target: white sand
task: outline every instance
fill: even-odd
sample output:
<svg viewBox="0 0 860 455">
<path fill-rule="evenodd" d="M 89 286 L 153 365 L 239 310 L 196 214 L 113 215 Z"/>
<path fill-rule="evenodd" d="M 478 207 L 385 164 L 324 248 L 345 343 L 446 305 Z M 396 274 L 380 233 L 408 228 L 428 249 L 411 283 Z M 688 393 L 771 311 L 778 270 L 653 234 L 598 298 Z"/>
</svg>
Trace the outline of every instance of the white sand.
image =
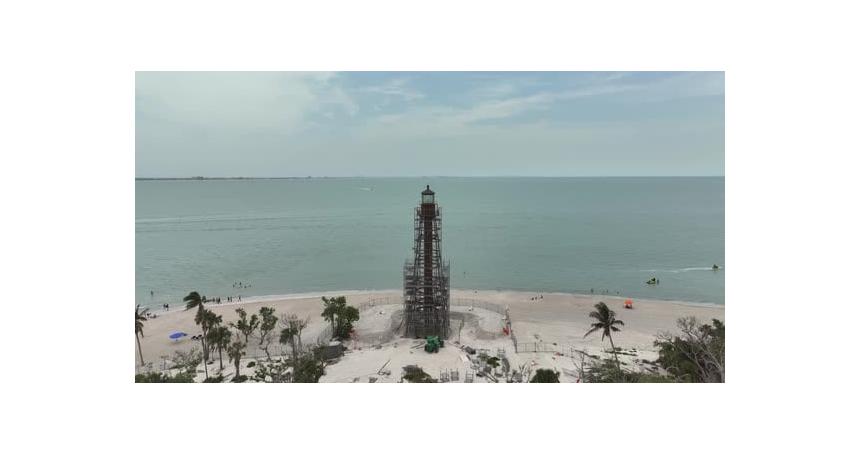
<svg viewBox="0 0 860 455">
<path fill-rule="evenodd" d="M 685 316 L 693 316 L 705 322 L 714 318 L 725 320 L 724 306 L 634 299 L 634 310 L 623 309 L 624 297 L 543 293 L 543 299 L 529 300 L 541 294 L 529 292 L 453 290 L 451 299 L 468 298 L 495 303 L 509 309 L 518 342 L 558 343 L 560 353 L 569 347 L 600 355 L 602 350 L 610 348 L 608 339 L 602 342 L 598 333 L 582 338 L 592 321 L 587 315 L 598 301 L 605 302 L 625 324 L 621 331 L 614 335 L 615 346 L 622 348 L 638 350 L 638 357 L 652 360 L 657 357 L 653 347 L 654 336 L 662 331 L 674 332 L 676 319 Z M 392 304 L 373 307 L 364 311 L 355 327 L 359 340 L 346 343 L 350 349 L 340 361 L 328 366 L 321 382 L 367 382 L 371 376 L 378 382 L 393 382 L 399 380 L 402 366 L 417 364 L 434 377 L 438 377 L 441 369 L 458 369 L 462 383 L 467 365 L 464 353 L 454 344 L 458 337 L 459 318 L 466 314 L 460 341 L 473 347 L 490 349 L 493 354 L 500 348 L 504 349 L 513 367 L 528 365 L 532 368 L 547 367 L 561 371 L 574 369 L 571 358 L 550 353 L 515 353 L 512 339 L 502 333 L 503 319 L 501 315 L 479 308 L 452 307 L 451 335 L 445 348 L 436 354 L 427 354 L 420 348 L 410 349 L 420 341 L 395 337 L 386 343 L 383 336 L 401 314 L 399 305 Z M 240 306 L 250 313 L 257 312 L 261 306 L 275 307 L 277 315 L 292 313 L 311 319 L 303 337 L 306 343 L 313 343 L 326 324 L 320 315 L 322 310 L 321 295 L 304 294 L 295 296 L 272 296 L 220 305 L 211 304 L 206 307 L 223 316 L 225 324 L 237 320 L 235 309 Z M 174 331 L 183 331 L 191 335 L 201 333 L 194 323 L 195 311 L 173 310 L 146 321 L 141 345 L 145 360 L 159 366 L 163 357 L 171 356 L 176 350 L 187 350 L 200 344 L 187 338 L 175 342 L 167 337 Z M 358 306 L 373 298 L 388 297 L 392 303 L 399 302 L 400 290 L 377 292 L 339 291 L 324 293 L 328 296 L 346 295 L 348 304 Z M 378 375 L 377 371 L 387 362 L 390 376 Z M 224 353 L 225 372 L 233 372 Z M 572 381 L 576 378 L 562 373 L 562 381 Z M 622 360 L 633 366 L 632 356 L 623 356 Z M 272 352 L 279 349 L 274 342 Z"/>
</svg>

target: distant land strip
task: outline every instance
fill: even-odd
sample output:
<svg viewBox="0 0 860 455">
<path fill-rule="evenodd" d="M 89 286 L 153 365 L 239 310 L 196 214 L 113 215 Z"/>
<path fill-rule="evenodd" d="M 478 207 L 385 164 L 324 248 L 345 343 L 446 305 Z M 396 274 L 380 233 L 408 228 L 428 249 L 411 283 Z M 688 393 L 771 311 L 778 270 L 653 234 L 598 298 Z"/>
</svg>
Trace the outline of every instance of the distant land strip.
<svg viewBox="0 0 860 455">
<path fill-rule="evenodd" d="M 299 179 L 322 178 L 330 178 L 328 177 L 313 177 L 309 176 L 303 177 L 211 177 L 195 176 L 193 177 L 135 177 L 135 180 L 145 181 L 154 180 L 265 180 L 288 179 Z"/>
<path fill-rule="evenodd" d="M 201 176 L 185 177 L 134 177 L 138 181 L 163 181 L 212 180 L 271 180 L 294 179 L 348 179 L 361 178 L 384 179 L 391 178 L 395 179 L 438 178 L 522 178 L 565 179 L 628 179 L 632 178 L 645 179 L 659 178 L 663 179 L 668 178 L 725 178 L 725 176 L 719 175 L 692 175 L 688 176 L 678 175 L 656 176 L 626 176 L 622 175 L 616 176 L 539 176 L 517 175 L 500 175 L 496 176 L 301 176 L 279 177 L 208 177 Z"/>
</svg>

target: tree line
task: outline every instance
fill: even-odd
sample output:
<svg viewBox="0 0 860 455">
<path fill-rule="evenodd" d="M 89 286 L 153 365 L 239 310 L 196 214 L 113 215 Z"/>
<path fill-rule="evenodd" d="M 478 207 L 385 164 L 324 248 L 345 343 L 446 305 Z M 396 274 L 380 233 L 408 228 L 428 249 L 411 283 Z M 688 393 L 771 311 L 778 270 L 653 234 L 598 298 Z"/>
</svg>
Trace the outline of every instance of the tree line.
<svg viewBox="0 0 860 455">
<path fill-rule="evenodd" d="M 292 314 L 275 315 L 275 308 L 262 306 L 256 314 L 248 314 L 244 308 L 236 308 L 237 320 L 225 325 L 222 316 L 206 308 L 206 299 L 197 292 L 193 291 L 183 298 L 186 310 L 196 309 L 195 322 L 201 329 L 201 350 L 192 349 L 190 353 L 177 353 L 172 362 L 179 367 L 180 372 L 173 376 L 158 373 L 136 374 L 136 382 L 193 382 L 197 367 L 202 361 L 204 368 L 205 382 L 222 382 L 224 369 L 223 354 L 226 353 L 236 371 L 231 382 L 246 382 L 249 378 L 241 374 L 240 363 L 251 343 L 255 343 L 266 355 L 265 361 L 250 362 L 249 366 L 255 367 L 254 374 L 251 379 L 260 382 L 317 382 L 324 373 L 324 359 L 319 349 L 307 349 L 302 343 L 302 334 L 310 319 Z M 350 338 L 353 332 L 353 323 L 359 319 L 359 310 L 355 307 L 347 305 L 345 296 L 331 298 L 323 297 L 323 318 L 332 324 L 333 338 L 343 340 Z M 147 319 L 138 304 L 135 309 L 135 330 L 138 352 L 143 367 L 144 363 L 140 342 L 144 323 Z M 269 348 L 276 339 L 279 344 L 289 347 L 290 355 L 273 358 Z M 210 376 L 209 369 L 210 357 L 218 353 L 218 375 Z"/>
<path fill-rule="evenodd" d="M 136 382 L 193 382 L 197 365 L 202 361 L 207 382 L 220 382 L 223 378 L 223 352 L 235 367 L 234 383 L 249 380 L 240 374 L 240 361 L 245 356 L 247 348 L 253 341 L 266 353 L 266 361 L 251 362 L 256 368 L 252 379 L 261 382 L 317 382 L 324 373 L 324 361 L 319 349 L 306 349 L 302 344 L 302 333 L 310 320 L 293 314 L 276 316 L 273 308 L 262 306 L 257 313 L 249 315 L 244 308 L 235 309 L 239 319 L 226 325 L 221 316 L 205 308 L 205 300 L 196 292 L 191 292 L 183 299 L 187 310 L 196 309 L 195 322 L 202 330 L 201 351 L 184 354 L 177 353 L 173 363 L 179 365 L 181 372 L 171 377 L 157 373 L 136 376 Z M 619 333 L 624 324 L 604 302 L 599 302 L 588 316 L 594 320 L 584 337 L 599 332 L 602 340 L 608 337 L 612 351 L 613 359 L 588 358 L 583 351 L 578 361 L 574 360 L 581 380 L 585 382 L 725 382 L 725 323 L 715 318 L 709 323 L 701 323 L 691 316 L 677 320 L 678 334 L 660 333 L 653 344 L 658 350 L 658 357 L 651 372 L 626 370 L 618 358 L 619 350 L 614 344 L 613 333 Z M 346 340 L 352 337 L 355 323 L 360 317 L 358 308 L 348 305 L 345 296 L 329 298 L 322 296 L 323 310 L 320 316 L 331 325 L 333 339 Z M 135 309 L 135 332 L 139 357 L 144 365 L 140 341 L 146 319 L 138 305 Z M 529 382 L 559 382 L 559 372 L 539 368 Z M 290 358 L 273 358 L 269 350 L 277 335 L 278 343 L 290 348 Z M 219 369 L 218 375 L 210 378 L 208 368 L 209 358 L 217 352 Z"/>
</svg>

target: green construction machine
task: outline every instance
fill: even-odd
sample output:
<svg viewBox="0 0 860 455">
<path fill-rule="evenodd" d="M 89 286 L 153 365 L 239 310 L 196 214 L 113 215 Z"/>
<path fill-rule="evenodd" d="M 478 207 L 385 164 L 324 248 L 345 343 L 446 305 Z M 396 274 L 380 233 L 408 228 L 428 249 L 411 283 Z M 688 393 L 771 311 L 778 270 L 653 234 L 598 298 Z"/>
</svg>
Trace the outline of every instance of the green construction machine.
<svg viewBox="0 0 860 455">
<path fill-rule="evenodd" d="M 425 352 L 430 353 L 437 353 L 441 347 L 444 347 L 444 341 L 437 336 L 427 336 L 425 342 L 424 348 Z"/>
</svg>

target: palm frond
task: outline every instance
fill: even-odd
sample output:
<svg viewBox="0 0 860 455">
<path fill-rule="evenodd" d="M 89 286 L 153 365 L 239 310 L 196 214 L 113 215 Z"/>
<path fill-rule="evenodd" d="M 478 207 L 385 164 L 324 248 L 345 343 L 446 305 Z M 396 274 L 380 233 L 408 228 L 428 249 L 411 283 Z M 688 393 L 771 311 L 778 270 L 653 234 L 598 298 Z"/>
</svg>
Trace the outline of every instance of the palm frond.
<svg viewBox="0 0 860 455">
<path fill-rule="evenodd" d="M 183 300 L 186 304 L 186 310 L 196 307 L 198 307 L 198 309 L 202 309 L 203 303 L 201 296 L 195 291 L 193 291 L 183 298 Z"/>
<path fill-rule="evenodd" d="M 138 303 L 135 308 L 135 333 L 143 336 L 143 321 L 146 321 L 147 319 L 141 312 L 141 308 Z"/>
<path fill-rule="evenodd" d="M 601 341 L 605 340 L 606 336 L 611 336 L 611 332 L 621 330 L 615 325 L 623 325 L 623 322 L 615 319 L 616 313 L 607 306 L 605 302 L 600 302 L 594 305 L 595 311 L 589 312 L 589 317 L 598 321 L 591 324 L 591 328 L 586 333 L 584 337 L 586 337 L 590 334 L 602 329 Z"/>
</svg>

